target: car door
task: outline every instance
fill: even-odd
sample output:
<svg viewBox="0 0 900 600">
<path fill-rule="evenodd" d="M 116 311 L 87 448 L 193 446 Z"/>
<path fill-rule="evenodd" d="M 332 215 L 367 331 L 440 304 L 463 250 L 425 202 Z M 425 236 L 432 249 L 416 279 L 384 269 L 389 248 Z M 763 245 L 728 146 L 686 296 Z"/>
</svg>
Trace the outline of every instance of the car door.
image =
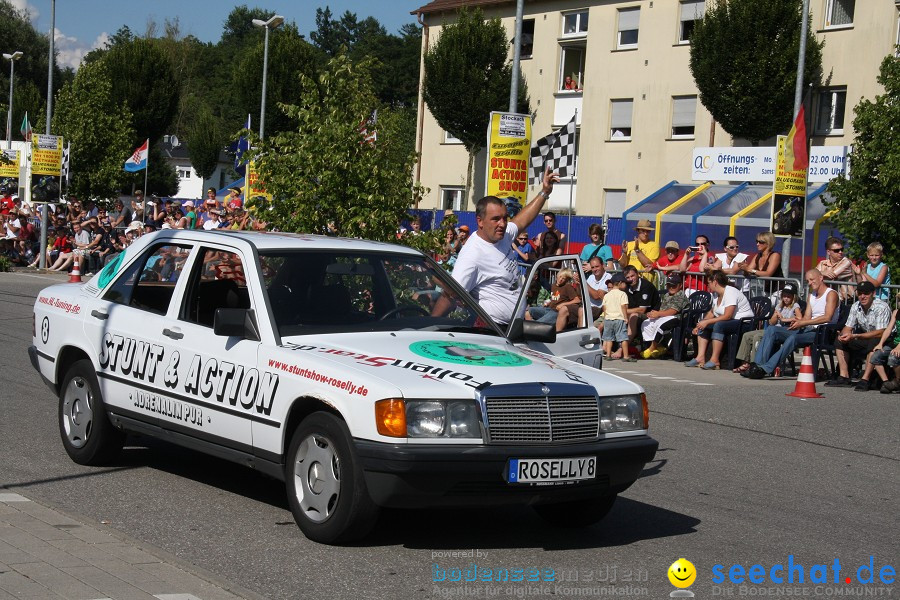
<svg viewBox="0 0 900 600">
<path fill-rule="evenodd" d="M 573 285 L 582 301 L 576 315 L 572 315 L 562 331 L 557 332 L 556 341 L 552 343 L 529 341 L 524 344 L 535 350 L 556 356 L 562 357 L 597 368 L 601 367 L 601 345 L 599 331 L 593 325 L 585 275 L 581 267 L 581 261 L 577 255 L 564 255 L 540 259 L 529 269 L 517 306 L 516 314 L 522 314 L 530 308 L 542 306 L 549 300 L 552 283 L 561 270 L 566 269 L 571 270 L 573 277 Z M 587 313 L 583 307 L 588 307 Z"/>
</svg>

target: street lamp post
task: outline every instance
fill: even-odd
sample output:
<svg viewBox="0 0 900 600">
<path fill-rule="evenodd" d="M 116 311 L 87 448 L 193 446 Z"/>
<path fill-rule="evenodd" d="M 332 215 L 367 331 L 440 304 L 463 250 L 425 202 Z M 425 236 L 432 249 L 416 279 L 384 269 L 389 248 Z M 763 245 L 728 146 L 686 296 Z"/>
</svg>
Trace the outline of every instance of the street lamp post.
<svg viewBox="0 0 900 600">
<path fill-rule="evenodd" d="M 11 148 L 12 117 L 13 103 L 14 64 L 16 60 L 20 59 L 24 53 L 20 51 L 16 51 L 11 54 L 7 53 L 2 54 L 3 58 L 10 61 L 10 80 L 9 103 L 7 121 L 7 149 Z"/>
<path fill-rule="evenodd" d="M 262 88 L 261 111 L 259 125 L 259 135 L 261 141 L 264 137 L 264 126 L 265 118 L 266 96 L 267 72 L 269 31 L 281 25 L 284 21 L 284 17 L 278 15 L 274 15 L 266 21 L 255 19 L 252 20 L 253 25 L 265 28 L 264 56 L 263 71 Z"/>
</svg>

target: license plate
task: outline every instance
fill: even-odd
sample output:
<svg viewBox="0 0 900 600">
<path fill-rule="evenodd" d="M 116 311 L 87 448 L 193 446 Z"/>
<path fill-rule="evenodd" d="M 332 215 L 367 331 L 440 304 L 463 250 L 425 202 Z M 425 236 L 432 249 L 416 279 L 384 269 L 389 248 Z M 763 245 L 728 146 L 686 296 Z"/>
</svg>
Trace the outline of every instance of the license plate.
<svg viewBox="0 0 900 600">
<path fill-rule="evenodd" d="M 546 459 L 511 459 L 509 463 L 508 476 L 508 482 L 512 484 L 543 483 L 556 483 L 585 480 L 594 478 L 596 473 L 596 456 L 581 457 Z"/>
</svg>

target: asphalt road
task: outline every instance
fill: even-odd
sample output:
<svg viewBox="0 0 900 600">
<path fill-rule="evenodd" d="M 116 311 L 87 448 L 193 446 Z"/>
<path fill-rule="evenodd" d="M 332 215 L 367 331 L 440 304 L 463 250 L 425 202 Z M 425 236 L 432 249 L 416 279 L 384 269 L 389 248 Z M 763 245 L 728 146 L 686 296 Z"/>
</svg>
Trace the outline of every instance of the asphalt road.
<svg viewBox="0 0 900 600">
<path fill-rule="evenodd" d="M 293 523 L 281 484 L 240 466 L 143 438 L 131 438 L 118 464 L 109 468 L 85 468 L 70 462 L 59 441 L 55 400 L 31 367 L 25 351 L 31 340 L 31 309 L 37 292 L 60 277 L 0 272 L 0 322 L 4 340 L 0 373 L 0 487 L 17 490 L 52 506 L 110 526 L 271 599 L 306 598 L 384 598 L 499 597 L 632 595 L 662 599 L 675 589 L 665 576 L 670 563 L 682 556 L 693 562 L 699 574 L 691 589 L 698 597 L 786 594 L 770 580 L 743 588 L 727 579 L 731 565 L 771 567 L 791 560 L 804 566 L 804 582 L 791 585 L 814 597 L 856 590 L 879 596 L 900 595 L 900 586 L 878 582 L 879 570 L 887 564 L 900 571 L 897 506 L 900 490 L 900 396 L 822 388 L 825 398 L 806 401 L 784 396 L 795 384 L 789 380 L 752 382 L 725 372 L 704 372 L 667 361 L 608 364 L 609 370 L 645 385 L 651 404 L 651 432 L 661 442 L 658 455 L 639 481 L 620 498 L 605 522 L 584 530 L 560 530 L 546 525 L 528 509 L 384 512 L 372 536 L 360 545 L 339 548 L 318 545 L 305 539 Z M 474 562 L 482 579 L 486 569 L 539 569 L 538 579 L 553 576 L 554 582 L 450 582 Z M 810 580 L 814 564 L 828 565 L 828 583 L 817 585 Z M 714 565 L 723 565 L 724 583 L 716 589 L 712 578 Z M 858 588 L 865 579 L 870 556 L 875 568 L 875 582 Z M 842 565 L 838 583 L 832 582 L 835 558 Z"/>
</svg>

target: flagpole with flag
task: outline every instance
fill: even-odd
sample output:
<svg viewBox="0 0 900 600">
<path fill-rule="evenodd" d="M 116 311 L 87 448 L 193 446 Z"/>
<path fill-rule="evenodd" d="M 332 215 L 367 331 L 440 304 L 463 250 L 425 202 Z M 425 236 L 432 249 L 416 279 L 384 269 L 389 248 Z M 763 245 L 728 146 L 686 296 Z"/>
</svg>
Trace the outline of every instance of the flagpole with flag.
<svg viewBox="0 0 900 600">
<path fill-rule="evenodd" d="M 566 253 L 568 253 L 571 240 L 571 229 L 573 202 L 573 198 L 577 168 L 577 161 L 575 156 L 575 151 L 577 147 L 577 109 L 576 107 L 572 122 L 575 126 L 573 128 L 573 137 L 571 147 L 573 157 L 571 162 L 572 166 L 572 175 L 569 190 L 569 211 L 567 223 L 566 242 Z"/>
<path fill-rule="evenodd" d="M 147 185 L 148 181 L 149 149 L 149 137 L 142 145 L 135 149 L 132 155 L 124 162 L 124 170 L 133 173 L 144 169 L 145 175 L 144 190 L 142 208 L 142 216 L 146 222 Z"/>
<path fill-rule="evenodd" d="M 20 132 L 26 142 L 30 142 L 32 138 L 33 132 L 31 125 L 28 118 L 27 110 L 20 128 Z"/>
<path fill-rule="evenodd" d="M 809 156 L 808 147 L 808 139 L 805 118 L 805 106 L 801 103 L 794 122 L 785 141 L 785 163 L 794 171 L 803 170 L 808 181 Z M 806 207 L 807 195 L 804 193 L 803 204 L 803 218 L 801 242 L 801 274 L 805 273 L 806 228 Z"/>
</svg>

